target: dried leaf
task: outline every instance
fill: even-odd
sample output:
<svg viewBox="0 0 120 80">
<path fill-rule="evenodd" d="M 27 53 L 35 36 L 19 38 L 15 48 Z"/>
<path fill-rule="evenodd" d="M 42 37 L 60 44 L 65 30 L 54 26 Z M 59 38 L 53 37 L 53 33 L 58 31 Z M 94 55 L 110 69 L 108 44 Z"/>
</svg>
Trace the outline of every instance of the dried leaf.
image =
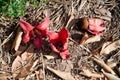
<svg viewBox="0 0 120 80">
<path fill-rule="evenodd" d="M 101 74 L 89 72 L 91 71 L 87 69 L 85 69 L 82 71 L 84 72 L 79 74 L 89 77 L 93 77 L 100 78 L 105 77 Z"/>
<path fill-rule="evenodd" d="M 16 78 L 21 78 L 27 76 L 30 71 L 31 66 L 32 68 L 33 60 L 32 61 L 33 53 L 33 49 L 32 45 L 28 47 L 30 48 L 27 49 L 27 51 L 25 51 L 20 57 L 19 54 L 13 62 L 12 67 L 13 76 Z"/>
<path fill-rule="evenodd" d="M 54 69 L 47 66 L 47 69 L 54 73 L 64 80 L 75 80 L 73 76 L 68 72 L 63 72 L 56 70 L 54 70 Z"/>
<path fill-rule="evenodd" d="M 112 51 L 118 49 L 116 48 L 120 48 L 120 40 L 118 40 L 114 42 L 106 46 L 104 46 L 108 43 L 104 44 L 104 45 L 100 53 L 101 54 L 108 54 Z"/>
<path fill-rule="evenodd" d="M 95 42 L 100 41 L 101 38 L 100 35 L 96 35 L 96 36 L 91 37 L 86 40 L 84 44 L 92 43 Z"/>
<path fill-rule="evenodd" d="M 104 69 L 108 72 L 113 73 L 111 74 L 115 74 L 115 72 L 102 60 L 96 56 L 95 55 L 92 59 L 97 63 Z"/>
<path fill-rule="evenodd" d="M 49 54 L 51 55 L 45 55 L 43 56 L 49 60 L 51 59 L 58 58 L 58 55 L 53 53 Z"/>
<path fill-rule="evenodd" d="M 120 80 L 120 78 L 118 78 L 118 77 L 114 75 L 103 71 L 103 74 L 110 80 Z"/>
<path fill-rule="evenodd" d="M 22 36 L 23 32 L 19 30 L 18 31 L 18 32 L 12 46 L 12 50 L 13 48 L 16 52 L 17 51 L 20 45 L 22 38 Z"/>
</svg>

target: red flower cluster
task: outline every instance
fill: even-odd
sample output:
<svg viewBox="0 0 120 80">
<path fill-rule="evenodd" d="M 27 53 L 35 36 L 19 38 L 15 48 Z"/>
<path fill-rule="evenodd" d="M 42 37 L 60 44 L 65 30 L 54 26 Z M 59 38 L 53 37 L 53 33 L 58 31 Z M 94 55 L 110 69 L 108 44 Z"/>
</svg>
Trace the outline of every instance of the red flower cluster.
<svg viewBox="0 0 120 80">
<path fill-rule="evenodd" d="M 20 25 L 21 27 L 24 31 L 23 40 L 23 42 L 27 43 L 28 42 L 31 40 L 33 40 L 34 46 L 39 50 L 41 47 L 43 42 L 42 38 L 46 38 L 48 37 L 50 41 L 50 45 L 53 51 L 60 54 L 60 56 L 64 59 L 68 59 L 69 57 L 69 53 L 67 48 L 68 38 L 68 32 L 65 28 L 61 29 L 62 30 L 58 33 L 57 33 L 53 31 L 49 31 L 49 27 L 50 21 L 47 17 L 43 22 L 36 26 L 33 26 L 27 22 L 23 20 L 20 20 Z"/>
</svg>

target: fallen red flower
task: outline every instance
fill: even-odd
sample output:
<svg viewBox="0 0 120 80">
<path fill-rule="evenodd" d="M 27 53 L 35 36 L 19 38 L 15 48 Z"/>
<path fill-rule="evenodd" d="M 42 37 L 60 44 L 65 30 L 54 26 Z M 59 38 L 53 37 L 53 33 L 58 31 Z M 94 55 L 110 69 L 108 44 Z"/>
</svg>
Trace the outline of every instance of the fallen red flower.
<svg viewBox="0 0 120 80">
<path fill-rule="evenodd" d="M 20 25 L 22 29 L 23 29 L 25 34 L 24 34 L 23 38 L 23 42 L 25 42 L 26 43 L 30 41 L 30 33 L 34 28 L 32 25 L 27 22 L 23 21 L 25 20 L 20 20 Z"/>
<path fill-rule="evenodd" d="M 104 20 L 95 18 L 83 18 L 83 29 L 85 29 L 91 33 L 94 34 L 99 34 L 105 30 L 105 24 Z"/>
<path fill-rule="evenodd" d="M 50 45 L 53 51 L 59 53 L 62 58 L 64 59 L 68 59 L 69 57 L 69 53 L 67 48 L 68 38 L 68 31 L 64 28 L 63 27 L 59 33 L 53 32 L 52 31 L 48 33 L 48 36 L 50 40 Z"/>
<path fill-rule="evenodd" d="M 49 19 L 47 18 L 46 17 L 45 21 L 44 21 L 37 26 L 33 26 L 29 23 L 23 20 L 20 20 L 20 25 L 22 29 L 23 29 L 25 34 L 23 36 L 23 42 L 27 43 L 28 42 L 33 38 L 33 40 L 34 44 L 37 49 L 41 49 L 40 48 L 42 44 L 42 37 L 46 37 L 47 31 L 48 31 L 48 27 L 50 23 Z"/>
</svg>

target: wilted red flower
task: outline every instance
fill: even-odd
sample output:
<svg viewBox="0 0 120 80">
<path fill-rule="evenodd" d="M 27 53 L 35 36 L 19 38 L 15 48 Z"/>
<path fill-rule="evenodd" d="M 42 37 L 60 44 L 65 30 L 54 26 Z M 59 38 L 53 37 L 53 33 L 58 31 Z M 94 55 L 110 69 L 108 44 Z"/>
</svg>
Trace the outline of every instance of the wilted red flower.
<svg viewBox="0 0 120 80">
<path fill-rule="evenodd" d="M 105 30 L 105 24 L 104 20 L 95 18 L 83 18 L 83 28 L 90 32 L 90 33 L 95 34 L 99 34 L 103 31 Z"/>
<path fill-rule="evenodd" d="M 27 22 L 23 21 L 25 20 L 20 20 L 20 25 L 22 29 L 23 29 L 25 33 L 23 37 L 23 41 L 26 43 L 27 42 L 29 42 L 30 38 L 30 33 L 34 28 L 32 25 Z"/>
<path fill-rule="evenodd" d="M 59 53 L 62 58 L 64 59 L 68 59 L 69 57 L 69 53 L 67 48 L 68 38 L 68 31 L 64 28 L 63 27 L 59 33 L 58 33 L 51 31 L 52 32 L 48 32 L 48 36 L 50 40 L 50 45 L 53 51 Z"/>
<path fill-rule="evenodd" d="M 20 20 L 20 25 L 22 29 L 23 29 L 25 34 L 23 36 L 23 42 L 27 43 L 28 42 L 33 38 L 34 41 L 33 41 L 36 48 L 39 49 L 40 49 L 40 48 L 42 44 L 42 37 L 46 37 L 47 31 L 48 31 L 48 27 L 50 23 L 50 21 L 47 17 L 45 20 L 46 21 L 44 21 L 37 26 L 33 26 L 29 23 L 23 20 Z"/>
</svg>

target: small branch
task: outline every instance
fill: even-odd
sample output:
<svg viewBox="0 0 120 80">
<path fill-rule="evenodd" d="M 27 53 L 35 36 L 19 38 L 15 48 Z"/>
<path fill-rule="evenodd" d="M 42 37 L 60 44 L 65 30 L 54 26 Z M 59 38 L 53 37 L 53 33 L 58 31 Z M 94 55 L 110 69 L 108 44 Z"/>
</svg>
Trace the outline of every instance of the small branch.
<svg viewBox="0 0 120 80">
<path fill-rule="evenodd" d="M 104 71 L 102 71 L 105 76 L 110 80 L 120 80 L 120 78 L 119 78 L 116 76 L 112 74 L 108 73 Z"/>
<path fill-rule="evenodd" d="M 101 78 L 105 77 L 101 74 L 95 73 L 93 73 L 88 70 L 83 70 L 83 72 L 79 74 L 89 77 L 92 77 Z"/>
<path fill-rule="evenodd" d="M 106 64 L 105 63 L 105 62 L 96 56 L 95 55 L 92 59 L 102 67 L 104 68 L 102 69 L 104 69 L 108 72 L 113 73 L 111 74 L 115 74 L 115 72 Z"/>
</svg>

